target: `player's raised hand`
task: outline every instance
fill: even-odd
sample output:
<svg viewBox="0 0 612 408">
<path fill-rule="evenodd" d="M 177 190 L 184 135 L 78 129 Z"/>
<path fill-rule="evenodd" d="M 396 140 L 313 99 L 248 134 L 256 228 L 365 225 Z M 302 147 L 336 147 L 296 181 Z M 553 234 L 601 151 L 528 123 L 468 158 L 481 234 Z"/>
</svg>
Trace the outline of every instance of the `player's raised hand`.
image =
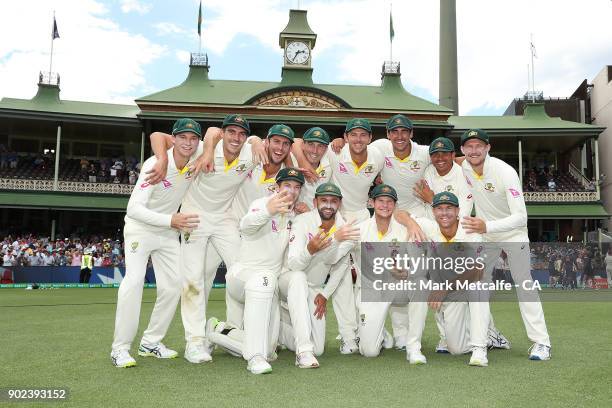
<svg viewBox="0 0 612 408">
<path fill-rule="evenodd" d="M 199 218 L 197 214 L 176 213 L 172 215 L 171 223 L 171 227 L 183 231 L 191 231 L 198 227 L 199 222 Z"/>
<path fill-rule="evenodd" d="M 152 185 L 154 185 L 162 181 L 166 177 L 168 162 L 167 155 L 161 158 L 157 158 L 156 162 L 151 169 L 145 172 L 146 176 L 145 181 L 146 182 Z"/>
<path fill-rule="evenodd" d="M 265 165 L 269 163 L 268 152 L 267 154 L 268 148 L 268 141 L 263 141 L 258 137 L 251 138 L 253 160 L 256 165 L 258 164 Z"/>
<path fill-rule="evenodd" d="M 464 229 L 468 233 L 486 233 L 486 225 L 485 221 L 477 217 L 465 216 L 461 223 Z"/>
<path fill-rule="evenodd" d="M 360 229 L 355 225 L 356 221 L 354 219 L 349 223 L 345 224 L 334 233 L 334 237 L 338 242 L 350 240 L 355 241 L 359 240 L 360 236 Z"/>
<path fill-rule="evenodd" d="M 414 195 L 416 196 L 426 203 L 432 204 L 434 193 L 428 185 L 425 180 L 419 180 L 413 188 Z"/>
<path fill-rule="evenodd" d="M 284 214 L 289 212 L 290 208 L 293 203 L 293 199 L 288 191 L 280 191 L 271 196 L 270 200 L 267 201 L 266 207 L 270 215 L 275 215 L 279 213 Z"/>
<path fill-rule="evenodd" d="M 317 294 L 314 300 L 314 303 L 316 307 L 314 312 L 314 316 L 319 320 L 323 318 L 325 316 L 326 312 L 326 307 L 327 299 L 321 294 Z"/>
<path fill-rule="evenodd" d="M 330 146 L 333 152 L 337 154 L 339 154 L 345 144 L 345 140 L 342 138 L 335 138 L 330 144 Z"/>
<path fill-rule="evenodd" d="M 443 303 L 443 301 L 447 294 L 447 290 L 435 290 L 430 292 L 430 294 L 428 298 L 428 305 L 431 309 L 435 311 L 439 311 Z"/>
<path fill-rule="evenodd" d="M 307 249 L 312 256 L 316 253 L 325 249 L 331 245 L 332 239 L 333 238 L 329 237 L 325 231 L 320 231 L 312 237 L 309 241 L 307 245 Z"/>
</svg>

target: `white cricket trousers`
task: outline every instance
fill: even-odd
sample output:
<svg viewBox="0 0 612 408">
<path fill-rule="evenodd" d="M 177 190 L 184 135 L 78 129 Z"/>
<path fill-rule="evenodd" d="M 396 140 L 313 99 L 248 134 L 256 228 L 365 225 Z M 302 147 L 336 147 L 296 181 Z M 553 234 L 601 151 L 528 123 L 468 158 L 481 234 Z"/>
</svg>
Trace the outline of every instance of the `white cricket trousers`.
<svg viewBox="0 0 612 408">
<path fill-rule="evenodd" d="M 458 301 L 456 302 L 444 302 L 439 312 L 436 313 L 436 320 L 442 327 L 445 333 L 448 349 L 451 354 L 464 354 L 472 351 L 473 347 L 487 347 L 487 333 L 489 322 L 489 304 L 486 302 L 466 302 Z"/>
<path fill-rule="evenodd" d="M 231 336 L 235 338 L 242 338 L 242 356 L 247 361 L 258 354 L 267 359 L 275 351 L 278 340 L 280 320 L 279 302 L 277 291 L 277 277 L 275 271 L 254 269 L 246 267 L 237 262 L 229 270 L 226 279 L 226 299 L 231 306 L 228 310 L 227 321 L 243 321 L 243 330 L 231 330 Z M 229 316 L 230 313 L 242 315 L 240 316 Z"/>
<path fill-rule="evenodd" d="M 199 214 L 200 223 L 197 229 L 188 234 L 182 233 L 181 246 L 180 268 L 183 279 L 181 298 L 181 314 L 187 343 L 195 343 L 202 342 L 205 337 L 206 311 L 208 299 L 219 263 L 219 257 L 216 253 L 220 254 L 228 269 L 233 265 L 240 242 L 238 227 L 234 218 L 224 214 Z M 205 266 L 214 263 L 215 268 Z"/>
<path fill-rule="evenodd" d="M 145 275 L 149 256 L 152 260 L 156 280 L 157 296 L 148 327 L 145 331 L 141 343 L 145 345 L 155 345 L 163 339 L 174 316 L 180 295 L 180 284 L 179 263 L 180 247 L 178 239 L 178 232 L 170 229 L 162 232 L 152 232 L 126 223 L 124 230 L 126 272 L 118 291 L 114 338 L 112 346 L 113 350 L 129 350 L 138 328 Z"/>
<path fill-rule="evenodd" d="M 484 244 L 487 263 L 485 278 L 490 279 L 496 263 L 499 258 L 502 249 L 506 252 L 512 277 L 515 283 L 519 285 L 516 289 L 519 303 L 519 307 L 523 321 L 528 337 L 532 342 L 550 346 L 550 340 L 545 320 L 543 309 L 538 295 L 533 291 L 526 290 L 523 286 L 523 282 L 534 282 L 531 275 L 530 254 L 529 242 L 519 242 L 505 243 L 501 245 L 489 242 Z"/>
</svg>

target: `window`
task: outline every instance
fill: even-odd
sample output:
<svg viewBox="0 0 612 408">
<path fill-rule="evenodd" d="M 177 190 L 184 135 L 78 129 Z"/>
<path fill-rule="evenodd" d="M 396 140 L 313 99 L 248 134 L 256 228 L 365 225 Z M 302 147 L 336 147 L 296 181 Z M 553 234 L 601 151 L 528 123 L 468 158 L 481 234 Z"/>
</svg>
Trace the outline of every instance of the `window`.
<svg viewBox="0 0 612 408">
<path fill-rule="evenodd" d="M 40 146 L 39 140 L 34 139 L 30 139 L 12 138 L 11 141 L 11 147 L 15 152 L 30 153 L 39 153 L 39 144 Z"/>
<path fill-rule="evenodd" d="M 102 144 L 100 147 L 100 156 L 106 158 L 124 157 L 125 155 L 125 150 L 123 145 L 106 144 Z"/>
</svg>

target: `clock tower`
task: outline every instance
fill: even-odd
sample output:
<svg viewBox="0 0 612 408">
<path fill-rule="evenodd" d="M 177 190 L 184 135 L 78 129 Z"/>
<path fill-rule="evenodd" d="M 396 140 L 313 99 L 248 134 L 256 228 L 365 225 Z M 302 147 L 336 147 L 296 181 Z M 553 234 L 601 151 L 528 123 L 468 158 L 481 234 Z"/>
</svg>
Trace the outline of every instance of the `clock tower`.
<svg viewBox="0 0 612 408">
<path fill-rule="evenodd" d="M 283 54 L 282 82 L 292 81 L 312 83 L 312 50 L 315 45 L 317 35 L 313 32 L 308 23 L 306 10 L 290 10 L 289 21 L 287 25 L 279 36 L 279 45 L 283 50 Z"/>
</svg>

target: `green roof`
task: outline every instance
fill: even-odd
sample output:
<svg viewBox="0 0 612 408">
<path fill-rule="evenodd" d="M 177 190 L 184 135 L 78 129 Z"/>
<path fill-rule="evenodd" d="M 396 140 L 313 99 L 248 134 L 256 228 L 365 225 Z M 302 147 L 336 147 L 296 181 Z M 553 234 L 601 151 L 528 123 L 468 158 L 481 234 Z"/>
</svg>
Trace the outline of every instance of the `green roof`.
<svg viewBox="0 0 612 408">
<path fill-rule="evenodd" d="M 531 218 L 541 219 L 571 219 L 575 218 L 584 219 L 600 219 L 609 218 L 609 215 L 601 203 L 585 204 L 564 204 L 554 203 L 554 205 L 548 204 L 539 204 L 527 205 L 528 218 L 533 219 Z"/>
<path fill-rule="evenodd" d="M 524 115 L 520 116 L 450 116 L 447 121 L 453 125 L 456 131 L 462 131 L 474 128 L 480 128 L 488 131 L 511 132 L 517 130 L 530 130 L 544 132 L 570 132 L 600 134 L 605 128 L 595 126 L 588 124 L 564 120 L 560 118 L 548 116 L 544 110 L 544 104 L 526 104 Z"/>
<path fill-rule="evenodd" d="M 56 209 L 73 210 L 93 210 L 97 211 L 101 210 L 125 212 L 129 198 L 128 196 L 108 195 L 84 195 L 76 193 L 33 192 L 0 191 L 0 207 L 21 208 Z"/>
<path fill-rule="evenodd" d="M 136 103 L 190 104 L 225 105 L 243 106 L 258 96 L 292 87 L 286 82 L 239 81 L 235 80 L 213 80 L 208 78 L 208 68 L 192 66 L 186 80 L 180 85 L 137 99 Z M 335 97 L 348 106 L 347 109 L 398 112 L 431 113 L 441 115 L 453 113 L 449 109 L 413 95 L 408 92 L 403 88 L 399 75 L 388 74 L 384 77 L 381 86 L 353 85 L 314 84 L 306 87 L 302 82 L 295 84 L 294 88 L 321 92 Z M 298 107 L 296 113 L 300 112 Z"/>
<path fill-rule="evenodd" d="M 31 99 L 26 99 L 4 98 L 0 101 L 0 111 L 11 110 L 38 112 L 47 114 L 54 113 L 65 115 L 82 115 L 92 117 L 99 117 L 125 119 L 132 119 L 136 122 L 137 114 L 141 111 L 137 105 L 129 105 L 89 102 L 64 100 L 60 100 L 59 95 L 59 86 L 39 84 L 39 89 L 37 94 Z"/>
</svg>

